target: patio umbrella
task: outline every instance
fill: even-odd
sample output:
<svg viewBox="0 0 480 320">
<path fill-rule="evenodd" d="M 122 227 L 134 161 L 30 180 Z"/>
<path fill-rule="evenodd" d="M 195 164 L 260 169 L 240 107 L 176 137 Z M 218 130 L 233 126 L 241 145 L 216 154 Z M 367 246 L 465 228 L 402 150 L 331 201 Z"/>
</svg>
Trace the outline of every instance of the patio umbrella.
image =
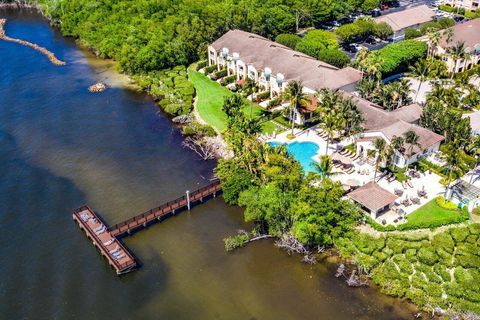
<svg viewBox="0 0 480 320">
<path fill-rule="evenodd" d="M 360 184 L 360 182 L 358 180 L 354 179 L 350 178 L 352 179 L 347 179 L 344 184 L 345 185 L 353 187 L 355 186 L 359 186 Z"/>
</svg>

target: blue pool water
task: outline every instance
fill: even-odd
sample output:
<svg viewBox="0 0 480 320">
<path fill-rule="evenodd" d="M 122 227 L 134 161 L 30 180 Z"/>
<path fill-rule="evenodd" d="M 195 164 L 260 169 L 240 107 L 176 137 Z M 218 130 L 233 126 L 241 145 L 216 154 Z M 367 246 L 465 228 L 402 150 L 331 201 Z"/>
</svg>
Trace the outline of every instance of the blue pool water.
<svg viewBox="0 0 480 320">
<path fill-rule="evenodd" d="M 299 161 L 303 168 L 305 172 L 314 172 L 315 170 L 312 164 L 316 162 L 311 158 L 318 154 L 319 146 L 312 142 L 294 142 L 286 145 L 287 150 L 295 159 Z M 269 144 L 275 147 L 280 145 L 283 143 L 275 142 L 270 142 Z"/>
</svg>

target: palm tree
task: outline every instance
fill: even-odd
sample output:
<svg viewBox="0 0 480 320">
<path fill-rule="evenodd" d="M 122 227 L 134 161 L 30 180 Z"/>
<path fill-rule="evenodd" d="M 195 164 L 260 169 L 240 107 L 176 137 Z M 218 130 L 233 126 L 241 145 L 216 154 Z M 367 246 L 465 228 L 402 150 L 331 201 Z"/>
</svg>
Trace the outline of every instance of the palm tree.
<svg viewBox="0 0 480 320">
<path fill-rule="evenodd" d="M 436 29 L 430 28 L 427 32 L 428 40 L 429 38 L 428 44 L 428 48 L 427 57 L 431 57 L 435 56 L 436 50 L 442 36 L 438 30 Z"/>
<path fill-rule="evenodd" d="M 341 122 L 339 118 L 339 113 L 338 111 L 342 98 L 338 91 L 334 91 L 327 89 L 323 89 L 317 92 L 317 96 L 319 99 L 319 106 L 316 111 L 320 117 L 320 124 L 322 128 L 327 134 L 327 143 L 326 147 L 325 154 L 327 154 L 330 141 L 332 140 L 334 135 L 335 131 L 339 129 Z"/>
<path fill-rule="evenodd" d="M 362 47 L 357 53 L 355 56 L 355 60 L 360 68 L 362 79 L 364 75 L 364 69 L 362 65 L 362 62 L 365 61 L 370 53 L 370 51 L 366 48 Z"/>
<path fill-rule="evenodd" d="M 374 142 L 374 146 L 376 154 L 375 167 L 375 169 L 373 181 L 375 182 L 376 177 L 378 170 L 379 165 L 387 160 L 389 151 L 387 145 L 386 141 L 382 138 L 377 138 Z"/>
<path fill-rule="evenodd" d="M 393 136 L 390 143 L 390 153 L 395 156 L 395 152 L 401 152 L 402 149 L 405 142 L 405 140 L 403 137 L 399 136 Z M 395 170 L 396 164 L 395 159 L 393 159 L 392 164 L 393 162 L 393 167 Z"/>
<path fill-rule="evenodd" d="M 416 103 L 422 84 L 430 77 L 431 77 L 432 71 L 431 66 L 432 62 L 427 59 L 417 61 L 414 65 L 409 67 L 410 71 L 407 75 L 407 76 L 415 78 L 417 78 L 419 82 L 415 95 L 414 102 Z"/>
<path fill-rule="evenodd" d="M 445 197 L 446 199 L 448 189 L 450 188 L 450 185 L 453 179 L 453 174 L 458 172 L 459 171 L 461 166 L 460 153 L 460 148 L 458 148 L 452 143 L 448 143 L 444 149 L 445 153 L 445 159 L 448 167 L 448 171 L 447 184 L 445 190 Z"/>
<path fill-rule="evenodd" d="M 462 59 L 467 59 L 468 55 L 468 54 L 465 49 L 466 49 L 465 46 L 464 42 L 457 42 L 454 46 L 449 48 L 448 51 L 454 61 L 454 68 L 452 72 L 451 78 L 453 79 L 454 74 L 456 73 L 458 62 Z"/>
<path fill-rule="evenodd" d="M 404 133 L 405 143 L 409 145 L 408 152 L 408 157 L 407 161 L 413 154 L 413 150 L 414 146 L 419 146 L 419 141 L 418 143 L 419 137 L 416 132 L 411 129 Z M 408 161 L 407 163 L 407 170 L 408 168 Z"/>
<path fill-rule="evenodd" d="M 443 33 L 444 38 L 445 37 L 447 44 L 450 44 L 452 42 L 454 35 L 454 31 L 452 27 L 449 27 L 451 28 L 447 28 Z"/>
<path fill-rule="evenodd" d="M 324 155 L 320 156 L 320 163 L 314 162 L 313 165 L 314 169 L 317 171 L 316 174 L 322 181 L 324 178 L 328 178 L 332 176 L 341 173 L 339 172 L 333 172 L 334 167 L 332 158 L 328 155 Z"/>
<path fill-rule="evenodd" d="M 380 80 L 382 75 L 381 72 L 381 68 L 384 61 L 377 52 L 372 52 L 366 56 L 363 61 L 359 62 L 359 65 L 369 77 L 371 79 L 375 79 L 379 81 Z"/>
<path fill-rule="evenodd" d="M 339 121 L 339 127 L 343 128 L 344 136 L 347 137 L 357 134 L 363 131 L 363 127 L 362 125 L 364 121 L 364 117 L 362 113 L 360 113 L 355 102 L 354 102 L 352 98 L 342 98 L 339 107 L 338 114 L 341 118 Z"/>
<path fill-rule="evenodd" d="M 310 98 L 303 92 L 303 85 L 298 81 L 293 81 L 288 84 L 286 91 L 287 95 L 290 101 L 290 120 L 292 124 L 292 130 L 291 134 L 293 135 L 294 131 L 295 120 L 295 116 L 299 108 L 306 105 L 306 103 L 311 102 Z"/>
</svg>

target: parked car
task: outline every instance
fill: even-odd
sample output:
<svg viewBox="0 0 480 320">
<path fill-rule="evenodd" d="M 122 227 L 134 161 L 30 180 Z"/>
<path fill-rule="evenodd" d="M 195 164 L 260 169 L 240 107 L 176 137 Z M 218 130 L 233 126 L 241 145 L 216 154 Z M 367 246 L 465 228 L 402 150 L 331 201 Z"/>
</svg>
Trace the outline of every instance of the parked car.
<svg viewBox="0 0 480 320">
<path fill-rule="evenodd" d="M 381 12 L 380 9 L 375 9 L 371 12 L 371 15 L 372 17 L 376 17 L 381 16 Z"/>
</svg>

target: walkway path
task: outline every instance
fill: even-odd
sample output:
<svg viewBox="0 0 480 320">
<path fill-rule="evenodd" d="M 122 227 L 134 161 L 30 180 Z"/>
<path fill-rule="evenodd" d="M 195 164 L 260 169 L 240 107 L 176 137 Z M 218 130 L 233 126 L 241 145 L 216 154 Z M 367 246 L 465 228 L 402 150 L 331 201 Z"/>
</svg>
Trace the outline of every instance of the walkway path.
<svg viewBox="0 0 480 320">
<path fill-rule="evenodd" d="M 7 41 L 18 43 L 22 45 L 28 46 L 42 53 L 47 56 L 52 63 L 58 66 L 61 66 L 66 64 L 66 62 L 60 60 L 51 52 L 45 48 L 29 42 L 22 40 L 14 38 L 12 38 L 6 35 L 4 30 L 4 26 L 6 23 L 6 19 L 0 19 L 0 39 Z"/>
</svg>

